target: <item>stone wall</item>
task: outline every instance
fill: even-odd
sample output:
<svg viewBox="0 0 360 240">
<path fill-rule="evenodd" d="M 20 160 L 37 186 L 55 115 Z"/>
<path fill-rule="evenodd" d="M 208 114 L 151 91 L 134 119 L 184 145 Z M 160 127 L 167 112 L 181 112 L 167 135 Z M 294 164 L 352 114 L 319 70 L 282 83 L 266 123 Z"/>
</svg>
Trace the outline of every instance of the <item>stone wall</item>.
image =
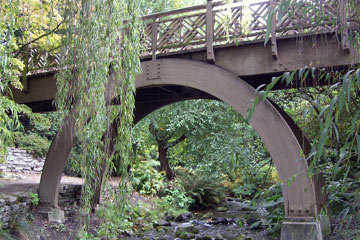
<svg viewBox="0 0 360 240">
<path fill-rule="evenodd" d="M 45 160 L 45 158 L 36 158 L 31 155 L 24 150 L 13 148 L 8 148 L 8 156 L 6 161 L 5 164 L 0 164 L 0 171 L 6 172 L 27 173 L 41 173 Z"/>
<path fill-rule="evenodd" d="M 17 219 L 20 217 L 28 216 L 27 215 L 30 211 L 31 205 L 31 201 L 29 193 L 20 193 L 16 194 L 5 196 L 0 195 L 0 221 L 3 228 L 7 228 L 10 222 Z M 64 206 L 65 204 L 69 204 L 80 203 L 81 195 L 81 185 L 61 185 L 59 193 L 59 203 L 60 207 Z"/>
<path fill-rule="evenodd" d="M 24 194 L 20 194 L 18 195 L 4 196 L 0 196 L 0 213 L 1 225 L 3 228 L 7 228 L 10 222 L 15 220 L 21 216 L 26 216 L 26 215 L 29 211 L 30 206 L 31 202 L 30 198 Z"/>
</svg>

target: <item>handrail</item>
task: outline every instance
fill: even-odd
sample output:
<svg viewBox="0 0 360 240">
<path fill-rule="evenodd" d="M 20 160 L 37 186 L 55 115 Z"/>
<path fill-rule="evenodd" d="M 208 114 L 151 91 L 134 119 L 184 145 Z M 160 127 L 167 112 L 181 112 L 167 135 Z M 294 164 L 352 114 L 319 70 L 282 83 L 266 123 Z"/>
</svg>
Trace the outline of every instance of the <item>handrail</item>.
<svg viewBox="0 0 360 240">
<path fill-rule="evenodd" d="M 276 7 L 277 0 L 260 0 L 252 3 L 248 6 L 242 5 L 242 0 L 238 0 L 230 5 L 225 5 L 223 1 L 217 1 L 207 0 L 207 3 L 190 7 L 169 11 L 151 14 L 142 18 L 144 21 L 144 30 L 141 40 L 145 50 L 141 56 L 155 60 L 159 54 L 182 52 L 189 49 L 206 49 L 208 62 L 215 62 L 214 47 L 228 44 L 264 40 L 266 36 L 268 12 Z M 346 0 L 340 0 L 336 1 L 328 0 L 324 0 L 322 4 L 328 4 L 327 8 L 322 8 L 329 17 L 321 22 L 321 26 L 313 24 L 314 17 L 311 13 L 306 16 L 302 16 L 297 13 L 296 9 L 289 9 L 280 21 L 276 20 L 276 15 L 273 16 L 271 34 L 272 55 L 275 61 L 278 58 L 276 40 L 276 38 L 304 33 L 338 32 L 340 30 L 332 27 L 334 18 L 340 19 L 341 23 L 344 27 L 341 30 L 343 48 L 346 49 L 346 40 L 348 32 L 346 25 L 350 18 L 347 20 L 344 13 L 345 9 Z M 45 69 L 56 67 L 60 58 L 59 54 L 52 55 L 43 51 L 39 51 L 35 49 L 30 53 L 21 54 L 23 59 L 29 59 L 29 70 Z M 250 33 L 246 34 L 242 32 L 241 22 L 245 16 L 244 11 L 250 12 Z M 229 18 L 229 21 L 225 23 L 225 18 Z M 292 4 L 291 7 L 296 7 L 296 4 Z"/>
</svg>

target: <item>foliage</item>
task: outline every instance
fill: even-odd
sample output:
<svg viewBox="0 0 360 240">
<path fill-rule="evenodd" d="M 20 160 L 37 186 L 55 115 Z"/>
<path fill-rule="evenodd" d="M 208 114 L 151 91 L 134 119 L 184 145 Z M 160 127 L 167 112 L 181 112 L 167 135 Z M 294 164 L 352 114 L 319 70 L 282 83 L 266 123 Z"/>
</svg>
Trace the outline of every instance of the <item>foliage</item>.
<svg viewBox="0 0 360 240">
<path fill-rule="evenodd" d="M 2 162 L 7 154 L 7 147 L 12 143 L 13 139 L 12 130 L 19 129 L 21 128 L 21 124 L 18 117 L 21 112 L 26 112 L 30 111 L 28 108 L 22 105 L 19 105 L 14 102 L 6 97 L 0 92 L 0 162 Z"/>
<path fill-rule="evenodd" d="M 151 160 L 136 163 L 133 167 L 131 171 L 132 175 L 131 180 L 133 188 L 141 194 L 151 195 L 153 196 L 158 195 L 160 198 L 157 205 L 161 205 L 161 208 L 167 208 L 168 210 L 172 208 L 177 209 L 187 209 L 192 201 L 188 196 L 185 190 L 179 181 L 175 179 L 171 182 L 165 182 L 164 172 L 160 172 L 156 171 L 154 167 L 158 167 L 159 165 L 157 161 Z"/>
<path fill-rule="evenodd" d="M 198 4 L 202 4 L 205 2 L 202 0 L 147 0 L 145 4 L 144 14 L 146 15 L 154 13 L 172 10 L 185 7 L 193 6 Z"/>
<path fill-rule="evenodd" d="M 177 176 L 181 185 L 182 185 L 187 195 L 191 197 L 193 201 L 190 205 L 190 209 L 203 209 L 215 206 L 217 205 L 225 198 L 226 194 L 225 189 L 223 185 L 217 176 L 207 174 L 203 172 L 187 171 L 182 171 L 177 173 Z"/>
<path fill-rule="evenodd" d="M 30 68 L 27 60 L 21 61 L 22 56 L 28 56 L 24 59 L 28 59 L 32 48 L 45 49 L 51 52 L 55 51 L 59 43 L 59 38 L 56 32 L 60 25 L 58 12 L 54 5 L 58 1 L 49 1 L 41 2 L 34 0 L 22 0 L 12 1 L 6 0 L 0 2 L 0 85 L 0 159 L 4 159 L 3 155 L 7 154 L 7 146 L 12 143 L 12 131 L 20 129 L 19 115 L 24 114 L 31 117 L 37 117 L 34 115 L 30 115 L 31 110 L 24 106 L 15 103 L 12 99 L 12 89 L 23 89 L 20 76 L 23 75 L 23 79 L 26 79 L 26 74 L 30 71 L 35 69 Z"/>
<path fill-rule="evenodd" d="M 39 203 L 39 198 L 37 193 L 33 193 L 31 190 L 29 193 L 29 197 L 32 205 L 35 206 L 37 206 Z"/>
<path fill-rule="evenodd" d="M 168 156 L 170 164 L 183 166 L 189 168 L 198 169 L 219 176 L 227 175 L 233 182 L 236 174 L 240 171 L 255 175 L 254 169 L 260 170 L 261 166 L 271 161 L 269 154 L 260 139 L 255 132 L 243 119 L 240 114 L 227 105 L 219 101 L 207 100 L 192 100 L 169 105 L 156 111 L 141 121 L 135 126 L 134 131 L 137 152 L 136 159 L 157 158 L 157 152 L 155 151 L 158 145 L 153 135 L 149 131 L 149 125 L 152 124 L 158 129 L 159 135 L 166 136 L 170 141 L 174 141 L 184 134 L 186 136 L 186 140 L 172 147 L 169 151 Z"/>
<path fill-rule="evenodd" d="M 264 88 L 262 86 L 255 91 L 257 95 L 249 112 L 249 118 L 250 118 L 257 103 L 265 100 L 274 86 L 278 83 L 288 86 L 296 81 L 302 84 L 309 80 L 330 85 L 328 88 L 302 89 L 301 90 L 303 100 L 298 102 L 304 105 L 302 117 L 299 122 L 300 125 L 305 122 L 304 126 L 310 126 L 307 131 L 313 131 L 314 138 L 311 151 L 307 157 L 311 162 L 309 166 L 308 175 L 311 176 L 320 172 L 327 178 L 327 185 L 326 189 L 330 199 L 330 206 L 336 213 L 340 213 L 341 220 L 352 219 L 352 215 L 358 213 L 359 196 L 357 183 L 360 179 L 357 173 L 360 157 L 360 108 L 359 100 L 360 78 L 360 69 L 356 66 L 351 66 L 345 71 L 328 70 L 305 66 L 292 72 L 285 72 L 283 75 L 273 78 L 271 83 Z M 296 4 L 305 4 L 307 8 L 301 8 L 308 13 L 311 9 L 314 21 L 321 21 L 325 16 L 322 11 L 322 1 L 311 1 L 311 4 L 307 4 L 302 1 L 297 1 Z M 354 48 L 354 51 L 358 51 L 359 35 L 357 31 L 350 31 L 351 40 L 349 39 Z M 288 10 L 290 1 L 283 1 L 275 11 L 281 17 Z M 358 12 L 359 8 L 350 0 L 347 11 L 352 12 Z M 344 27 L 341 21 L 333 21 L 333 28 L 339 31 Z M 271 27 L 271 21 L 268 21 L 268 29 L 267 36 L 269 36 Z"/>
<path fill-rule="evenodd" d="M 126 230 L 131 229 L 133 225 L 130 214 L 131 210 L 130 208 L 123 208 L 116 199 L 113 199 L 113 201 L 109 201 L 104 203 L 102 207 L 97 211 L 97 215 L 100 217 L 103 224 L 100 224 L 99 228 L 97 231 L 99 237 L 102 238 L 106 237 L 106 239 L 119 239 L 121 234 Z M 125 211 L 119 212 L 118 209 L 120 206 Z M 113 196 L 115 198 L 118 196 Z M 113 214 L 116 212 L 117 214 Z M 118 214 L 122 214 L 119 216 Z"/>
<path fill-rule="evenodd" d="M 157 161 L 151 160 L 147 160 L 149 161 L 144 161 L 136 163 L 133 167 L 131 171 L 132 175 L 131 179 L 133 188 L 141 194 L 153 195 L 153 196 L 157 194 L 165 185 L 164 173 L 156 171 L 153 167 L 159 165 Z"/>
<path fill-rule="evenodd" d="M 257 197 L 261 193 L 263 189 L 267 189 L 268 188 L 279 181 L 279 178 L 276 171 L 275 167 L 267 165 L 267 163 L 260 162 L 260 164 L 251 167 L 245 168 L 238 168 L 234 170 L 237 173 L 233 174 L 236 178 L 232 181 L 227 180 L 223 182 L 225 186 L 229 188 L 234 196 L 239 198 L 246 199 L 252 199 Z"/>
<path fill-rule="evenodd" d="M 96 190 L 100 185 L 105 169 L 104 164 L 108 166 L 112 158 L 109 150 L 109 137 L 110 125 L 117 117 L 117 139 L 113 146 L 116 151 L 120 156 L 113 159 L 121 159 L 122 168 L 118 169 L 123 179 L 120 194 L 116 199 L 114 206 L 107 206 L 113 211 L 108 211 L 102 215 L 104 222 L 100 228 L 108 238 L 115 238 L 126 220 L 124 209 L 126 201 L 127 184 L 125 180 L 131 147 L 130 130 L 132 120 L 134 101 L 134 83 L 136 75 L 139 71 L 140 38 L 140 8 L 141 1 L 126 0 L 122 1 L 99 1 L 82 2 L 64 1 L 64 14 L 63 18 L 68 20 L 63 24 L 67 32 L 62 41 L 62 58 L 60 66 L 61 70 L 57 76 L 57 82 L 58 90 L 56 98 L 56 107 L 67 115 L 72 105 L 76 121 L 77 136 L 82 148 L 81 159 L 81 167 L 82 175 L 85 180 L 82 197 L 82 205 L 85 212 L 89 213 L 93 203 L 92 199 Z M 110 107 L 110 101 L 116 97 L 122 103 L 117 107 Z"/>
<path fill-rule="evenodd" d="M 36 157 L 45 157 L 49 148 L 50 144 L 48 140 L 43 138 L 36 134 L 26 134 L 19 132 L 15 132 L 14 135 L 14 146 L 17 148 L 23 149 L 27 151 L 29 153 Z"/>
</svg>

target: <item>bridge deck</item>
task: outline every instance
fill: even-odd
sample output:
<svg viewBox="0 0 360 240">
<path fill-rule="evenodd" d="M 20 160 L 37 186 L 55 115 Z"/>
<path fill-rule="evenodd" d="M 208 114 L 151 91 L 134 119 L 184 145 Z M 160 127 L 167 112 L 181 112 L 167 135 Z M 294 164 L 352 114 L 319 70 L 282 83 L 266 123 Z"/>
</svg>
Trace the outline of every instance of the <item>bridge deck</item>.
<svg viewBox="0 0 360 240">
<path fill-rule="evenodd" d="M 221 2 L 207 1 L 207 4 L 155 14 L 143 17 L 144 27 L 142 38 L 144 49 L 140 59 L 143 63 L 166 58 L 179 58 L 207 62 L 227 70 L 238 76 L 254 87 L 269 83 L 272 77 L 287 71 L 295 70 L 305 66 L 323 68 L 342 68 L 354 64 L 360 63 L 358 50 L 354 49 L 349 43 L 349 32 L 359 26 L 353 13 L 346 13 L 346 0 L 322 0 L 320 7 L 323 18 L 319 22 L 317 18 L 316 5 L 311 1 L 293 2 L 283 16 L 279 20 L 276 15 L 268 17 L 268 13 L 276 6 L 276 0 L 256 0 L 247 6 L 238 1 L 230 5 L 225 5 Z M 56 83 L 54 77 L 60 58 L 59 52 L 54 54 L 31 49 L 28 65 L 29 75 L 24 83 L 26 87 L 24 92 L 14 90 L 14 98 L 16 102 L 29 104 L 35 111 L 47 111 L 53 109 L 51 102 L 54 98 L 56 93 Z M 137 104 L 159 101 L 163 104 L 181 99 L 202 98 L 214 98 L 198 90 L 181 88 L 174 86 L 163 86 L 150 89 L 138 89 L 137 98 Z M 299 81 L 290 87 L 311 86 L 322 83 L 312 81 Z M 162 68 L 155 71 L 148 67 L 154 64 L 142 64 L 143 72 L 149 73 L 168 70 Z M 269 43 L 264 46 L 268 23 L 271 19 L 272 24 Z M 340 18 L 343 25 L 335 24 Z M 26 57 L 28 53 L 23 53 L 22 57 Z M 280 85 L 276 88 L 283 88 L 286 86 Z M 250 24 L 242 25 L 244 21 Z"/>
<path fill-rule="evenodd" d="M 265 41 L 268 23 L 272 22 L 270 31 L 271 35 L 269 45 L 271 45 L 271 53 L 274 58 L 278 58 L 277 40 L 279 39 L 299 36 L 304 34 L 309 35 L 327 33 L 341 33 L 339 40 L 343 49 L 348 51 L 348 30 L 358 25 L 355 13 L 346 13 L 346 0 L 322 0 L 320 6 L 311 1 L 304 1 L 300 3 L 294 0 L 289 8 L 279 20 L 275 14 L 272 18 L 269 14 L 276 6 L 276 0 L 256 0 L 247 6 L 240 1 L 236 1 L 230 5 L 226 5 L 221 1 L 209 1 L 205 4 L 151 15 L 143 17 L 144 25 L 144 30 L 141 41 L 144 48 L 142 55 L 142 60 L 153 59 L 159 57 L 192 52 L 207 49 L 207 61 L 215 61 L 214 49 L 231 45 L 254 44 Z M 20 56 L 24 59 L 29 56 L 28 68 L 30 72 L 46 71 L 57 67 L 60 57 L 59 53 L 53 53 L 31 49 L 31 53 L 25 52 Z M 341 20 L 343 24 L 335 24 Z M 318 18 L 321 12 L 322 20 Z"/>
</svg>

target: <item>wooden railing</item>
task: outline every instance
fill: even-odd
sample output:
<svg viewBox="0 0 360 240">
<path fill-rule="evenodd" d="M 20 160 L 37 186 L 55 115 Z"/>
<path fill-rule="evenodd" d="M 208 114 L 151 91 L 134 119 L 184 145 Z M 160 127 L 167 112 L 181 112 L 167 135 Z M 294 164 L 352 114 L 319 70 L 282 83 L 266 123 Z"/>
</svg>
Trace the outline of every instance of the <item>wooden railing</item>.
<svg viewBox="0 0 360 240">
<path fill-rule="evenodd" d="M 180 9 L 173 11 L 158 13 L 143 17 L 144 23 L 144 31 L 142 37 L 143 52 L 142 57 L 155 59 L 160 55 L 199 49 L 206 49 L 208 61 L 215 61 L 214 52 L 214 47 L 229 44 L 239 44 L 254 41 L 264 41 L 267 30 L 269 13 L 276 7 L 277 0 L 250 0 L 251 4 L 247 5 L 241 0 L 236 0 L 229 6 L 220 1 L 207 0 L 206 4 Z M 346 14 L 346 0 L 323 0 L 321 5 L 314 6 L 313 1 L 307 0 L 298 1 L 294 0 L 280 21 L 274 13 L 271 22 L 271 44 L 273 57 L 277 59 L 277 38 L 306 33 L 312 33 L 341 32 L 342 38 L 342 46 L 345 50 L 349 48 L 348 43 L 348 28 L 351 24 L 351 20 L 355 17 L 351 14 Z M 41 51 L 33 50 L 28 58 L 29 65 L 28 69 L 31 71 L 39 69 L 49 69 L 57 66 L 59 62 L 59 54 L 52 54 Z M 322 18 L 316 17 L 317 10 L 321 10 Z M 244 32 L 244 23 L 248 23 Z M 24 59 L 29 55 L 24 53 Z"/>
</svg>

